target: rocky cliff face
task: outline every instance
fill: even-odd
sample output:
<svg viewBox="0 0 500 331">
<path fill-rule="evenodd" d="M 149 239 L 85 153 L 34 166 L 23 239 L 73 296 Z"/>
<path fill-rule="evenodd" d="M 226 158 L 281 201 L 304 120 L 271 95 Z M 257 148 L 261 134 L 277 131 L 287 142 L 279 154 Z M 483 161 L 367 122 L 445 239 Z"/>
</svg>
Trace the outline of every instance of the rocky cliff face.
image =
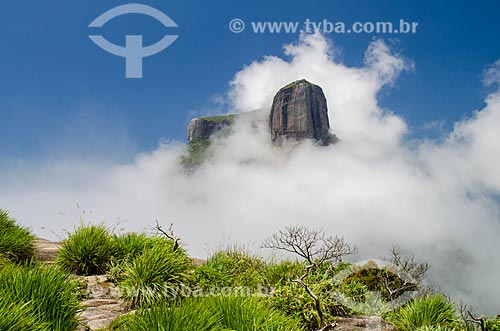
<svg viewBox="0 0 500 331">
<path fill-rule="evenodd" d="M 268 109 L 261 109 L 240 114 L 195 118 L 190 121 L 188 128 L 188 139 L 187 152 L 182 161 L 186 168 L 193 168 L 205 159 L 207 150 L 211 143 L 210 139 L 215 133 L 229 134 L 232 124 L 239 118 L 245 118 L 253 124 L 260 124 L 263 120 L 270 128 L 272 141 L 279 143 L 288 138 L 299 141 L 305 139 L 313 139 L 323 145 L 336 142 L 337 138 L 329 133 L 329 123 L 326 99 L 321 88 L 305 80 L 299 80 L 284 87 L 275 95 L 270 113 Z"/>
<path fill-rule="evenodd" d="M 321 87 L 302 79 L 289 84 L 278 91 L 274 98 L 269 118 L 269 124 L 272 141 L 281 142 L 283 139 L 290 138 L 298 140 L 307 139 L 314 139 L 321 143 L 326 145 L 335 139 L 329 132 L 330 129 L 326 99 Z M 217 132 L 229 128 L 234 122 L 238 116 L 252 116 L 253 121 L 256 114 L 260 113 L 264 110 L 258 110 L 253 112 L 245 113 L 239 115 L 233 114 L 229 115 L 195 118 L 190 121 L 188 128 L 188 142 L 207 140 Z"/>
<path fill-rule="evenodd" d="M 270 115 L 269 124 L 271 132 L 271 139 L 276 142 L 280 142 L 285 138 L 291 138 L 299 140 L 304 139 L 314 139 L 325 145 L 331 142 L 331 138 L 329 132 L 329 120 L 326 99 L 321 88 L 303 79 L 292 83 L 284 87 L 275 95 Z"/>
<path fill-rule="evenodd" d="M 205 140 L 210 138 L 214 133 L 230 126 L 234 122 L 236 115 L 227 115 L 225 116 L 218 116 L 199 118 L 195 118 L 191 120 L 188 126 L 188 141 L 190 142 L 200 140 Z"/>
</svg>

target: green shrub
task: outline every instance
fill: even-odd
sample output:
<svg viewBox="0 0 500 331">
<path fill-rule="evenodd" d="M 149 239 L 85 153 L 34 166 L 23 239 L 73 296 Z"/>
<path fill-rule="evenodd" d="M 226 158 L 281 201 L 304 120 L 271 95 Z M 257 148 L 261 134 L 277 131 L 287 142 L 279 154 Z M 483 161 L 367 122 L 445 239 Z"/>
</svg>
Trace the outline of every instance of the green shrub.
<svg viewBox="0 0 500 331">
<path fill-rule="evenodd" d="M 0 268 L 1 268 L 6 264 L 11 263 L 9 262 L 13 262 L 14 261 L 9 261 L 9 259 L 4 256 L 5 255 L 0 254 Z"/>
<path fill-rule="evenodd" d="M 125 276 L 125 271 L 126 263 L 128 263 L 124 260 L 116 260 L 113 256 L 110 260 L 106 274 L 106 276 L 107 280 L 112 282 L 116 284 L 123 280 Z"/>
<path fill-rule="evenodd" d="M 202 298 L 187 298 L 175 303 L 161 303 L 150 309 L 140 309 L 134 314 L 117 319 L 112 325 L 111 330 L 125 330 L 129 331 L 144 330 L 183 331 L 188 330 L 207 331 L 303 331 L 298 320 L 288 317 L 273 309 L 262 299 L 251 297 L 204 297 Z"/>
<path fill-rule="evenodd" d="M 271 302 L 273 307 L 287 315 L 300 319 L 301 324 L 305 326 L 307 330 L 315 330 L 319 327 L 318 322 L 318 316 L 313 298 L 307 293 L 303 287 L 295 283 L 291 283 L 284 285 L 278 285 L 272 293 Z M 326 321 L 333 321 L 334 316 L 341 316 L 346 314 L 348 310 L 336 302 L 331 295 L 332 286 L 331 282 L 326 280 L 320 281 L 308 282 L 309 286 L 314 293 L 320 297 Z"/>
<path fill-rule="evenodd" d="M 207 151 L 211 143 L 210 139 L 198 139 L 190 141 L 187 145 L 185 155 L 181 156 L 181 163 L 184 167 L 189 169 L 195 167 L 199 165 L 203 162 L 207 155 Z"/>
<path fill-rule="evenodd" d="M 413 331 L 419 328 L 426 327 L 451 327 L 457 322 L 457 316 L 455 306 L 449 302 L 444 296 L 440 294 L 430 295 L 414 299 L 407 304 L 396 311 L 389 316 L 390 321 L 396 325 L 401 331 Z"/>
<path fill-rule="evenodd" d="M 387 302 L 397 298 L 404 292 L 398 291 L 392 294 L 386 289 L 389 288 L 395 290 L 405 287 L 405 291 L 416 291 L 418 288 L 418 283 L 404 285 L 404 281 L 399 277 L 395 271 L 390 268 L 382 267 L 378 266 L 375 261 L 368 261 L 364 266 L 353 266 L 351 273 L 343 282 L 345 286 L 349 287 L 351 283 L 363 284 L 370 291 L 380 293 L 385 302 Z"/>
<path fill-rule="evenodd" d="M 34 243 L 35 238 L 29 229 L 19 226 L 13 218 L 10 218 L 8 212 L 0 210 L 0 256 L 4 259 L 8 259 L 14 262 L 24 262 L 30 260 L 34 255 L 35 250 Z"/>
<path fill-rule="evenodd" d="M 318 315 L 316 309 L 314 300 L 301 285 L 294 283 L 289 280 L 286 282 L 278 283 L 272 293 L 271 302 L 273 307 L 287 315 L 293 316 L 301 320 L 301 323 L 309 330 L 314 330 L 318 328 Z M 327 262 L 312 269 L 308 277 L 304 280 L 315 294 L 320 298 L 326 322 L 333 321 L 335 316 L 344 316 L 351 312 L 348 308 L 336 301 L 332 295 L 333 290 L 342 292 L 347 289 L 339 287 L 332 282 L 334 275 L 348 266 L 348 264 L 342 263 L 335 265 Z M 293 269 L 297 268 L 298 273 L 292 278 L 297 279 L 305 272 L 305 265 L 302 263 L 302 270 L 299 270 L 298 265 L 293 267 Z"/>
<path fill-rule="evenodd" d="M 416 331 L 453 331 L 454 329 L 446 327 L 441 326 L 437 325 L 439 326 L 426 326 L 420 327 L 416 329 L 414 330 Z"/>
<path fill-rule="evenodd" d="M 23 266 L 11 264 L 6 264 L 0 271 L 0 291 L 2 295 L 1 313 L 3 323 L 11 323 L 12 330 L 23 325 L 32 325 L 32 327 L 27 327 L 23 330 L 49 330 L 58 331 L 75 330 L 78 323 L 76 313 L 80 308 L 78 302 L 78 284 L 72 279 L 70 275 L 54 267 L 37 265 L 29 265 Z M 11 328 L 0 328 L 2 330 L 11 330 Z M 19 326 L 15 323 L 17 319 Z"/>
<path fill-rule="evenodd" d="M 113 282 L 117 283 L 123 280 L 126 266 L 137 257 L 143 253 L 143 252 L 152 248 L 156 245 L 168 245 L 168 241 L 163 237 L 155 235 L 156 236 L 149 236 L 143 233 L 138 234 L 136 233 L 127 233 L 125 234 L 112 236 L 113 246 L 113 255 L 110 261 L 108 270 L 106 274 L 108 279 Z"/>
<path fill-rule="evenodd" d="M 217 286 L 218 287 L 229 286 L 235 283 L 234 278 L 229 274 L 223 272 L 223 270 L 216 268 L 212 265 L 203 264 L 198 266 L 197 266 L 191 278 L 190 283 L 194 286 L 201 288 L 204 290 L 209 290 L 213 287 Z"/>
<path fill-rule="evenodd" d="M 490 319 L 487 319 L 485 323 L 486 329 L 488 331 L 500 331 L 500 316 L 498 316 L 498 317 Z"/>
<path fill-rule="evenodd" d="M 107 328 L 98 329 L 100 330 L 98 331 L 128 331 L 127 326 L 133 322 L 134 322 L 133 319 L 137 318 L 138 314 L 142 311 L 138 310 L 140 311 L 133 311 L 126 314 L 117 316 L 110 324 Z"/>
<path fill-rule="evenodd" d="M 263 299 L 254 297 L 217 297 L 205 299 L 213 306 L 212 310 L 221 313 L 223 329 L 242 331 L 295 331 L 302 330 L 299 319 L 288 316 L 270 307 Z"/>
<path fill-rule="evenodd" d="M 152 247 L 146 249 L 132 260 L 124 265 L 123 280 L 119 282 L 119 286 L 122 293 L 122 297 L 130 307 L 142 306 L 143 305 L 149 306 L 170 295 L 165 289 L 169 287 L 179 287 L 187 281 L 187 272 L 191 265 L 191 260 L 182 248 L 173 251 L 172 246 L 172 241 L 158 238 Z"/>
<path fill-rule="evenodd" d="M 141 254 L 145 249 L 151 248 L 157 244 L 165 244 L 166 239 L 164 237 L 156 236 L 149 236 L 144 233 L 136 234 L 138 233 L 127 233 L 119 235 L 113 235 L 112 237 L 114 248 L 114 253 L 113 255 L 116 260 L 130 260 Z"/>
<path fill-rule="evenodd" d="M 35 331 L 50 331 L 49 325 L 40 321 L 35 312 L 33 305 L 29 301 L 28 303 L 18 302 L 6 295 L 2 295 L 0 298 L 0 330 L 19 331 L 24 331 L 28 330 Z"/>
<path fill-rule="evenodd" d="M 208 289 L 216 286 L 220 287 L 231 286 L 242 286 L 256 288 L 263 283 L 262 272 L 265 268 L 266 264 L 260 257 L 250 253 L 243 247 L 234 246 L 217 251 L 207 260 L 206 264 L 197 267 L 193 276 L 193 282 L 198 286 L 204 289 Z"/>
<path fill-rule="evenodd" d="M 108 230 L 104 225 L 80 225 L 74 232 L 69 234 L 67 239 L 62 241 L 62 245 L 59 251 L 56 263 L 65 270 L 78 275 L 96 275 L 105 273 L 111 258 L 114 252 L 113 242 Z"/>
<path fill-rule="evenodd" d="M 336 297 L 337 301 L 349 308 L 351 314 L 375 316 L 381 316 L 388 312 L 393 310 L 391 300 L 400 296 L 403 292 L 389 292 L 386 287 L 387 283 L 393 289 L 397 288 L 401 289 L 403 285 L 403 281 L 392 269 L 378 266 L 375 261 L 369 261 L 363 265 L 352 265 L 346 266 L 339 271 L 334 278 Z M 406 291 L 417 290 L 417 284 L 406 285 Z"/>
<path fill-rule="evenodd" d="M 125 233 L 127 234 L 113 235 L 112 238 L 114 248 L 113 251 L 113 256 L 110 260 L 106 274 L 107 279 L 115 283 L 122 281 L 124 277 L 126 264 L 131 261 L 139 255 L 146 249 L 152 247 L 154 243 L 162 239 L 158 237 L 150 237 L 143 233 L 139 234 L 135 233 Z"/>
<path fill-rule="evenodd" d="M 216 331 L 221 330 L 220 325 L 220 315 L 214 313 L 204 301 L 199 299 L 187 299 L 180 303 L 172 304 L 162 303 L 150 309 L 139 310 L 135 314 L 125 316 L 114 321 L 109 329 L 113 330 L 136 331 L 154 330 L 171 331 L 183 331 L 187 330 L 206 331 Z"/>
<path fill-rule="evenodd" d="M 299 277 L 304 271 L 304 264 L 296 261 L 282 261 L 275 263 L 268 263 L 262 271 L 262 275 L 263 279 L 265 285 L 271 287 L 279 285 L 284 285 L 290 282 L 290 279 L 294 279 Z"/>
</svg>

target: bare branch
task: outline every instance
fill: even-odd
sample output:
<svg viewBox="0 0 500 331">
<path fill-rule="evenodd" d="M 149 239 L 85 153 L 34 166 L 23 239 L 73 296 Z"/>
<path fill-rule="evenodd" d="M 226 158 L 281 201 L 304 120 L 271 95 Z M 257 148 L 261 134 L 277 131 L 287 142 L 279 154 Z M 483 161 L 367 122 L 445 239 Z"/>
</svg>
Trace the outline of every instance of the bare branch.
<svg viewBox="0 0 500 331">
<path fill-rule="evenodd" d="M 352 255 L 357 253 L 357 247 L 346 243 L 343 238 L 335 236 L 326 236 L 322 231 L 311 229 L 301 226 L 290 226 L 275 234 L 264 242 L 263 247 L 266 248 L 281 250 L 296 254 L 303 258 L 310 264 L 321 264 L 328 261 L 336 262 L 340 262 L 343 256 Z"/>
<path fill-rule="evenodd" d="M 170 224 L 169 231 L 168 233 L 164 230 L 163 229 L 159 223 L 158 220 L 154 220 L 156 221 L 156 225 L 155 228 L 158 232 L 162 234 L 167 238 L 173 241 L 172 252 L 174 252 L 179 248 L 179 244 L 180 238 L 176 237 L 173 230 L 173 224 Z"/>
<path fill-rule="evenodd" d="M 390 256 L 382 259 L 389 265 L 384 270 L 384 277 L 382 277 L 382 284 L 391 299 L 395 299 L 399 297 L 405 292 L 409 291 L 422 290 L 421 283 L 430 267 L 429 263 L 417 261 L 414 255 L 408 256 L 403 256 L 397 248 L 393 246 L 390 252 Z M 395 276 L 397 277 L 397 282 L 392 278 Z"/>
<path fill-rule="evenodd" d="M 351 255 L 357 253 L 357 247 L 346 243 L 343 238 L 335 236 L 327 236 L 320 230 L 311 229 L 301 226 L 290 226 L 268 238 L 261 247 L 280 250 L 295 254 L 306 260 L 309 264 L 305 267 L 305 271 L 300 278 L 291 280 L 293 282 L 302 286 L 308 294 L 315 302 L 315 308 L 318 314 L 319 321 L 319 331 L 323 331 L 334 330 L 336 323 L 326 325 L 320 298 L 316 294 L 304 280 L 310 275 L 311 270 L 327 262 L 341 262 L 343 256 Z"/>
<path fill-rule="evenodd" d="M 315 294 L 309 286 L 304 280 L 309 274 L 311 269 L 315 267 L 315 265 L 308 265 L 305 272 L 299 279 L 291 280 L 293 282 L 300 284 L 313 299 L 315 302 L 315 308 L 318 314 L 319 318 L 319 327 L 318 331 L 324 331 L 333 330 L 337 326 L 336 322 L 326 325 L 323 311 L 320 298 Z"/>
<path fill-rule="evenodd" d="M 469 311 L 468 310 L 467 315 L 470 317 L 465 319 L 467 320 L 465 321 L 478 325 L 481 329 L 481 331 L 485 331 L 486 329 L 486 323 L 485 318 L 484 316 L 478 317 L 473 316 L 473 314 Z"/>
<path fill-rule="evenodd" d="M 314 299 L 315 303 L 315 307 L 319 317 L 320 323 L 319 322 L 319 327 L 324 330 L 325 325 L 325 321 L 324 314 L 322 309 L 321 302 L 319 298 L 304 281 L 305 278 L 309 275 L 310 271 L 314 266 L 315 265 L 307 265 L 306 268 L 305 273 L 299 278 L 291 281 L 300 284 L 313 299 Z"/>
<path fill-rule="evenodd" d="M 414 255 L 408 256 L 403 256 L 397 247 L 393 246 L 390 252 L 390 257 L 383 260 L 387 262 L 397 268 L 398 273 L 404 273 L 410 276 L 418 282 L 421 282 L 426 276 L 427 271 L 430 269 L 430 265 L 425 262 L 420 262 L 415 259 Z"/>
</svg>

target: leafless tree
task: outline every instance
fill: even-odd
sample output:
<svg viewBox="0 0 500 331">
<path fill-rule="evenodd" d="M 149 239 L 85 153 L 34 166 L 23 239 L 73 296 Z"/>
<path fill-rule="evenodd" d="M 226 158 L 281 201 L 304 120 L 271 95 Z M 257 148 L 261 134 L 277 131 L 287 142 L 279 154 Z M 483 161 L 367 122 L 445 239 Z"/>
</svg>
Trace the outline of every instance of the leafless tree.
<svg viewBox="0 0 500 331">
<path fill-rule="evenodd" d="M 385 289 L 391 299 L 396 299 L 404 293 L 408 291 L 414 291 L 419 288 L 421 282 L 425 279 L 427 271 L 431 268 L 428 263 L 418 261 L 413 255 L 404 257 L 397 247 L 392 247 L 389 257 L 382 259 L 388 264 L 388 268 L 385 269 L 385 277 L 382 277 L 382 282 Z M 397 276 L 397 281 L 395 282 L 393 277 L 390 276 Z"/>
<path fill-rule="evenodd" d="M 318 314 L 319 322 L 319 331 L 324 331 L 333 330 L 337 324 L 326 324 L 320 298 L 305 281 L 312 269 L 314 269 L 326 262 L 336 263 L 342 261 L 343 256 L 351 255 L 357 253 L 357 247 L 349 244 L 341 237 L 333 236 L 326 236 L 323 231 L 307 228 L 303 226 L 290 226 L 268 238 L 263 245 L 264 248 L 280 250 L 292 253 L 301 257 L 307 261 L 304 273 L 299 278 L 290 280 L 293 282 L 301 285 L 312 298 L 315 302 L 315 308 Z"/>
<path fill-rule="evenodd" d="M 349 244 L 341 237 L 333 236 L 326 236 L 323 231 L 307 228 L 303 226 L 290 226 L 275 234 L 264 242 L 263 247 L 266 248 L 275 249 L 290 252 L 298 255 L 306 260 L 310 265 L 321 264 L 328 261 L 335 262 L 341 262 L 343 256 L 351 255 L 357 253 L 357 247 Z"/>
</svg>

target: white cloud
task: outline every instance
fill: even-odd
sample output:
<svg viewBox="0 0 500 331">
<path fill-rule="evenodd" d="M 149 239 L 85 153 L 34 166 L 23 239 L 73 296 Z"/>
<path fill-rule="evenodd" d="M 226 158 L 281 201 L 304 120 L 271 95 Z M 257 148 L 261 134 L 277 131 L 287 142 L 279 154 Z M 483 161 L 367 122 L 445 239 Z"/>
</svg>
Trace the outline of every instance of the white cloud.
<svg viewBox="0 0 500 331">
<path fill-rule="evenodd" d="M 405 123 L 399 116 L 378 107 L 376 94 L 383 85 L 392 83 L 402 71 L 412 67 L 407 61 L 391 55 L 386 44 L 380 40 L 374 41 L 369 47 L 365 55 L 366 67 L 356 68 L 350 68 L 335 62 L 331 57 L 332 52 L 330 43 L 322 35 L 302 35 L 298 44 L 285 46 L 285 55 L 290 56 L 292 60 L 286 61 L 277 57 L 267 57 L 260 62 L 254 62 L 237 74 L 231 84 L 232 88 L 230 95 L 236 108 L 243 111 L 270 107 L 274 95 L 279 88 L 294 80 L 304 78 L 321 86 L 327 98 L 330 110 L 330 120 L 332 128 L 341 139 L 351 141 L 361 141 L 373 144 L 370 149 L 377 150 L 378 146 L 397 145 L 407 129 Z"/>
<path fill-rule="evenodd" d="M 498 60 L 485 71 L 483 79 L 485 84 L 487 85 L 500 84 L 500 60 Z"/>
<path fill-rule="evenodd" d="M 322 228 L 331 233 L 342 235 L 360 247 L 359 259 L 380 257 L 395 243 L 432 263 L 431 279 L 457 298 L 486 309 L 496 309 L 500 304 L 500 290 L 497 285 L 500 263 L 496 255 L 500 248 L 499 237 L 500 151 L 500 93 L 489 95 L 486 108 L 474 113 L 471 118 L 457 123 L 445 142 L 426 141 L 410 148 L 404 138 L 407 129 L 404 118 L 377 105 L 377 94 L 384 85 L 393 85 L 400 72 L 414 68 L 410 62 L 394 54 L 382 40 L 374 40 L 365 53 L 365 66 L 349 67 L 334 61 L 334 46 L 321 35 L 302 35 L 298 43 L 285 46 L 285 54 L 289 60 L 272 55 L 250 64 L 236 74 L 231 84 L 230 99 L 237 112 L 270 107 L 275 92 L 282 86 L 294 80 L 304 78 L 322 87 L 328 100 L 332 129 L 341 139 L 340 143 L 327 147 L 318 147 L 306 142 L 294 148 L 277 148 L 271 144 L 265 121 L 257 128 L 244 122 L 237 123 L 234 136 L 213 143 L 211 160 L 190 176 L 179 169 L 178 160 L 183 148 L 178 144 L 164 145 L 153 152 L 139 155 L 133 163 L 126 165 L 102 165 L 76 160 L 35 165 L 22 176 L 14 169 L 0 181 L 0 201 L 22 222 L 31 226 L 39 233 L 41 225 L 56 230 L 70 227 L 66 219 L 56 216 L 60 210 L 77 219 L 76 203 L 93 210 L 98 220 L 119 217 L 129 220 L 124 225 L 130 230 L 141 230 L 157 218 L 166 225 L 172 221 L 194 255 L 202 257 L 204 249 L 226 241 L 257 244 L 284 225 L 297 224 Z"/>
</svg>

